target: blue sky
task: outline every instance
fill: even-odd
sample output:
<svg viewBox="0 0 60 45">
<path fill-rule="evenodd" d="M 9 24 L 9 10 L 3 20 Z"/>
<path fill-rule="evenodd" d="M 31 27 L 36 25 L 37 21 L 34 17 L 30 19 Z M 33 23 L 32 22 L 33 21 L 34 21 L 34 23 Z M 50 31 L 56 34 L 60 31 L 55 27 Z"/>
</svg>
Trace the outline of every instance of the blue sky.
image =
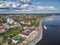
<svg viewBox="0 0 60 45">
<path fill-rule="evenodd" d="M 32 2 L 33 3 L 31 4 L 36 3 L 34 4 L 39 3 L 39 5 L 40 5 L 47 6 L 45 5 L 49 6 L 53 5 L 54 6 L 58 6 L 59 8 L 60 0 L 34 0 L 30 2 Z"/>
<path fill-rule="evenodd" d="M 13 9 L 9 11 L 10 13 L 11 11 L 14 12 L 12 11 L 17 12 L 23 13 L 21 12 L 26 13 L 60 13 L 60 7 L 59 3 L 60 5 L 60 0 L 20 0 L 20 8 L 19 6 L 20 10 L 13 10 Z M 9 0 L 12 2 L 16 2 L 16 0 Z M 6 8 L 5 12 L 9 12 L 7 10 Z M 0 11 L 0 12 L 4 12 L 2 11 Z M 22 1 L 22 5 L 21 3 Z M 14 6 L 14 5 L 13 4 L 13 6 Z M 15 7 L 16 7 L 16 6 L 15 5 Z M 1 9 L 0 8 L 0 10 L 1 10 Z"/>
</svg>

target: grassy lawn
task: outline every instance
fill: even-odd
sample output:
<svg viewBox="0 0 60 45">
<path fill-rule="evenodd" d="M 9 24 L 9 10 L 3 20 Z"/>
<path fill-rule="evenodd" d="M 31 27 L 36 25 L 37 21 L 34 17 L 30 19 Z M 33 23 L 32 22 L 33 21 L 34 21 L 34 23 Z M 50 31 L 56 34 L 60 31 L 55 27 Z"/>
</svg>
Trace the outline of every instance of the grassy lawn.
<svg viewBox="0 0 60 45">
<path fill-rule="evenodd" d="M 21 32 L 20 28 L 12 28 L 7 31 L 1 34 L 0 35 L 2 38 L 3 36 L 5 40 L 6 39 L 10 36 L 12 36 L 12 37 L 20 33 Z"/>
</svg>

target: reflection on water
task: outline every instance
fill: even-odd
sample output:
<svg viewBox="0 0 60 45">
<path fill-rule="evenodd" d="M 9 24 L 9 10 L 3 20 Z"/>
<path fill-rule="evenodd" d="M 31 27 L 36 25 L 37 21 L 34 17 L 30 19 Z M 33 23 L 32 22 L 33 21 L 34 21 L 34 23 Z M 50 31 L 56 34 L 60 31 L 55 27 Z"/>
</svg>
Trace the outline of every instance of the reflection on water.
<svg viewBox="0 0 60 45">
<path fill-rule="evenodd" d="M 38 45 L 60 45 L 60 16 L 53 16 L 53 21 L 51 20 L 45 21 L 48 19 L 44 19 L 42 22 L 42 26 L 45 25 L 47 26 L 47 30 L 43 30 L 43 38 L 39 43 Z M 51 15 L 50 19 L 52 17 Z"/>
</svg>

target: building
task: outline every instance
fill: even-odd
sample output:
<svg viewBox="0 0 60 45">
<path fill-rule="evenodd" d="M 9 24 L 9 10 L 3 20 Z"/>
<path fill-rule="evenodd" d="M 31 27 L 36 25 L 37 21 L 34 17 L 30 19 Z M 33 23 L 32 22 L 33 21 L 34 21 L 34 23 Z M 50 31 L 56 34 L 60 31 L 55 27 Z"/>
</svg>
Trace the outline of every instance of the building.
<svg viewBox="0 0 60 45">
<path fill-rule="evenodd" d="M 21 37 L 19 35 L 15 35 L 17 36 L 12 37 L 12 42 L 16 44 L 20 39 Z"/>
<path fill-rule="evenodd" d="M 5 30 L 1 25 L 0 27 L 0 33 L 6 32 L 5 31 Z"/>
<path fill-rule="evenodd" d="M 15 21 L 11 18 L 7 18 L 7 23 L 13 24 L 12 23 Z"/>
<path fill-rule="evenodd" d="M 30 38 L 32 34 L 35 34 L 36 32 L 36 30 L 28 29 L 23 31 L 22 30 L 21 34 L 19 34 L 21 37 L 26 38 Z M 32 38 L 33 38 L 33 37 L 32 36 Z"/>
</svg>

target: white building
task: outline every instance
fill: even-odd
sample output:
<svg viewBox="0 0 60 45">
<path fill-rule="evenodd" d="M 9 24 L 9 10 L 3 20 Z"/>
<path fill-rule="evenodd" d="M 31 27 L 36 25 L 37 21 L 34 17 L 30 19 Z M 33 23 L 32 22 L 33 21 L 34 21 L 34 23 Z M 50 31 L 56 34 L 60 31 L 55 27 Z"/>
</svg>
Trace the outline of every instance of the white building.
<svg viewBox="0 0 60 45">
<path fill-rule="evenodd" d="M 7 23 L 13 24 L 12 23 L 15 21 L 11 18 L 7 18 Z"/>
<path fill-rule="evenodd" d="M 29 40 L 33 40 L 36 36 L 38 32 L 36 31 L 38 30 L 35 30 L 33 31 L 28 34 L 28 32 L 25 32 L 29 35 L 27 35 L 23 33 L 24 34 L 18 34 L 22 37 L 25 38 L 29 38 Z"/>
</svg>

